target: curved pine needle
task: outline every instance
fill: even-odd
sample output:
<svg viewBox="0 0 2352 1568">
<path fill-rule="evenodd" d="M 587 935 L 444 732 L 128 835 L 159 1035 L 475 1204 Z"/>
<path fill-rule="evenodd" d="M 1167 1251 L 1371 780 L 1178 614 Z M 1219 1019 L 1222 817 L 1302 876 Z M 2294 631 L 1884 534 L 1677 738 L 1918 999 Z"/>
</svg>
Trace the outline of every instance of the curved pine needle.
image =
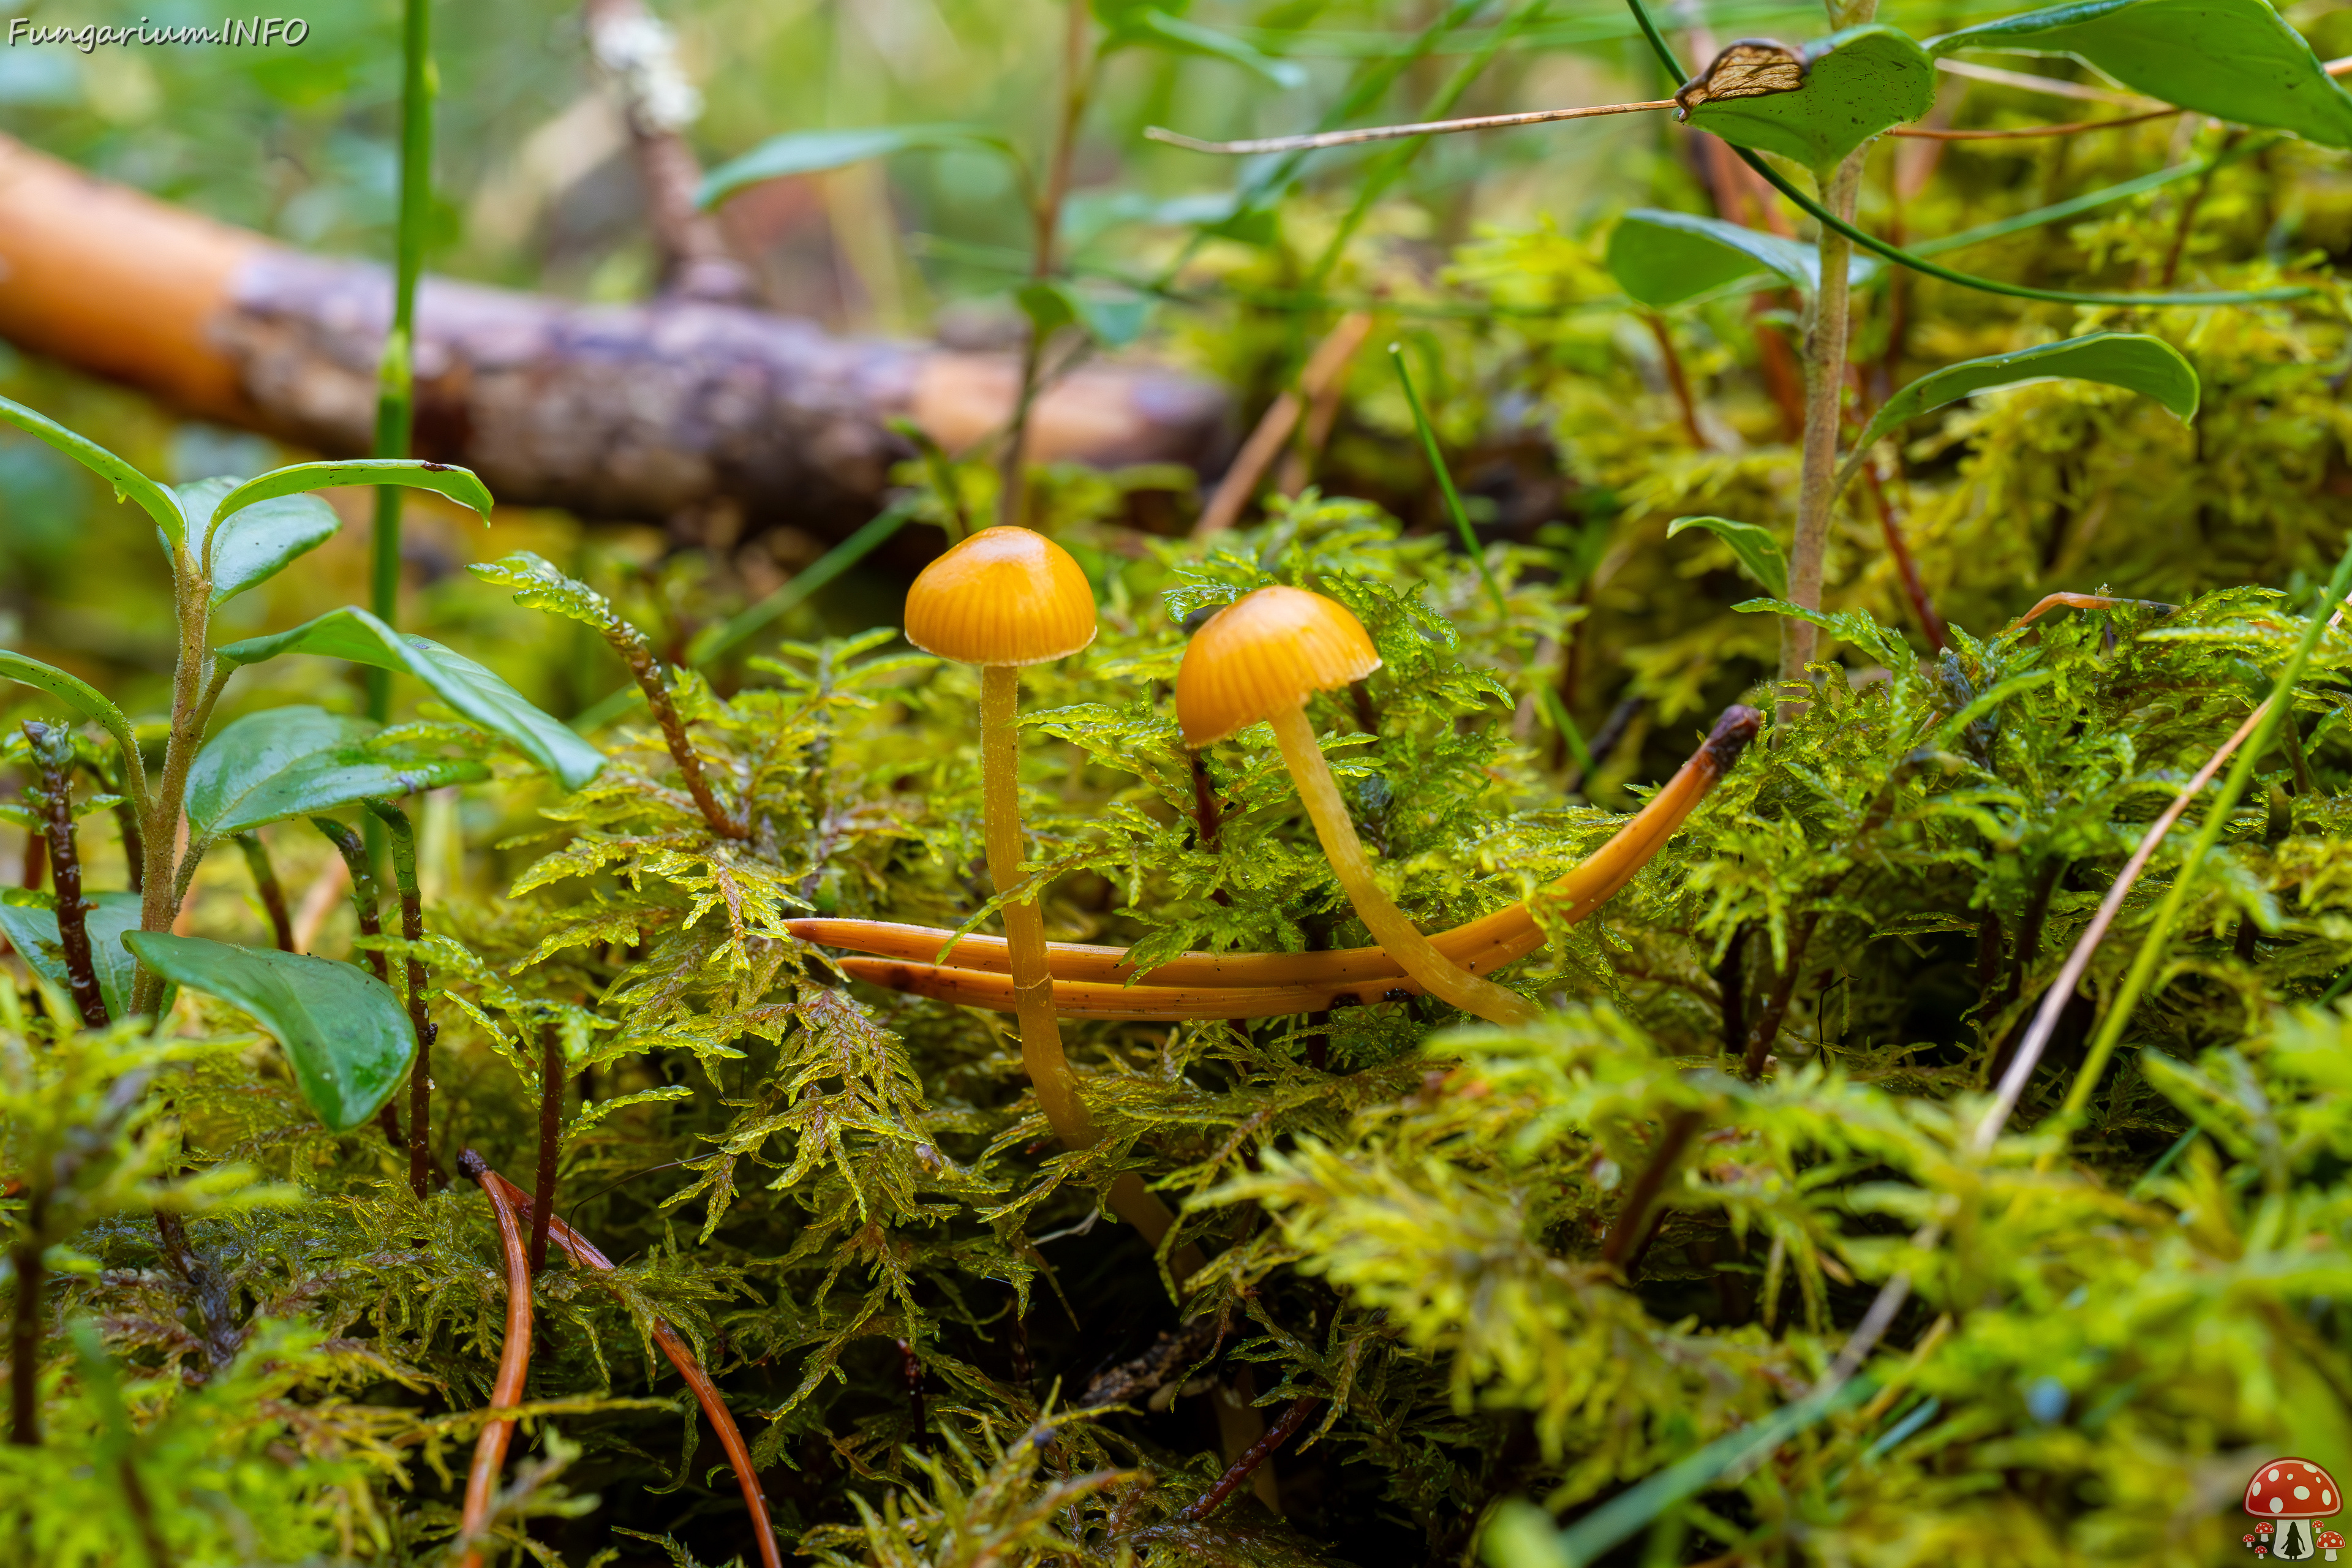
<svg viewBox="0 0 2352 1568">
<path fill-rule="evenodd" d="M 460 1154 L 459 1168 L 480 1184 L 496 1215 L 505 1258 L 509 1300 L 500 1360 L 489 1399 L 492 1409 L 511 1409 L 521 1405 L 530 1351 L 532 1318 L 532 1288 L 527 1252 L 513 1205 L 480 1157 L 468 1148 Z M 497 1480 L 504 1463 L 514 1424 L 511 1419 L 488 1421 L 478 1436 L 465 1493 L 459 1539 L 466 1543 L 460 1568 L 481 1568 L 483 1553 L 478 1541 L 488 1526 Z"/>
<path fill-rule="evenodd" d="M 738 1479 L 755 1532 L 763 1568 L 782 1568 L 779 1548 L 748 1446 L 716 1385 L 681 1335 L 658 1317 L 651 1322 L 653 1340 L 694 1393 L 706 1418 L 710 1421 Z M 559 1218 L 550 1215 L 548 1236 L 577 1266 L 609 1273 L 617 1267 L 605 1254 Z M 494 1191 L 524 1217 L 533 1217 L 532 1197 L 473 1156 L 486 1191 Z"/>
<path fill-rule="evenodd" d="M 1337 997 L 1369 1003 L 1391 993 L 1422 994 L 1384 951 L 1375 946 L 1313 953 L 1184 953 L 1138 978 L 1126 948 L 1092 944 L 1048 943 L 1056 1008 L 1076 1016 L 1126 1019 L 1242 1018 L 1326 1010 Z M 1723 712 L 1707 740 L 1663 788 L 1600 849 L 1534 898 L 1430 938 L 1439 952 L 1474 973 L 1489 973 L 1542 947 L 1546 938 L 1530 902 L 1538 903 L 1566 923 L 1582 920 L 1624 887 L 1730 769 L 1762 721 L 1756 710 L 1736 705 Z M 874 984 L 966 1005 L 1010 1012 L 1012 993 L 1003 939 L 888 922 L 810 918 L 785 922 L 800 940 L 877 956 L 843 960 L 845 972 Z"/>
</svg>

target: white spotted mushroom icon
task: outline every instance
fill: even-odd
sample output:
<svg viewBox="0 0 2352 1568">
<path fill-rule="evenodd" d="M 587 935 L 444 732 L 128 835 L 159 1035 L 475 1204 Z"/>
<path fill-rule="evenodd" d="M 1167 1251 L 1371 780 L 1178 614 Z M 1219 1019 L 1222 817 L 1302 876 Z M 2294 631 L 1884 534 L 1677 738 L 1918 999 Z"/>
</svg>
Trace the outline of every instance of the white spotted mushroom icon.
<svg viewBox="0 0 2352 1568">
<path fill-rule="evenodd" d="M 2275 1527 L 2269 1540 L 2270 1555 L 2281 1561 L 2306 1561 L 2320 1555 L 2322 1535 L 2331 1538 L 2327 1554 L 2332 1561 L 2342 1539 L 2332 1531 L 2320 1531 L 2315 1522 L 2337 1514 L 2343 1508 L 2343 1496 L 2334 1479 L 2321 1467 L 2304 1458 L 2288 1457 L 2272 1460 L 2256 1470 L 2247 1484 L 2243 1511 Z"/>
</svg>

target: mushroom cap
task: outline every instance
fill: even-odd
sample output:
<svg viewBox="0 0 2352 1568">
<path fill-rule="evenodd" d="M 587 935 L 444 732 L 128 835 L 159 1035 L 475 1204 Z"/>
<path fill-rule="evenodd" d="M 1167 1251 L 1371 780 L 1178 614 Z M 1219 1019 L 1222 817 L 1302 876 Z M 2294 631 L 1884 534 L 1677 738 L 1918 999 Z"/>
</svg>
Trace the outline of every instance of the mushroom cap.
<svg viewBox="0 0 2352 1568">
<path fill-rule="evenodd" d="M 2243 1508 L 2247 1513 L 2266 1519 L 2308 1519 L 2330 1517 L 2343 1510 L 2344 1499 L 2335 1480 L 2322 1468 L 2305 1458 L 2287 1457 L 2274 1459 L 2258 1468 L 2248 1483 Z"/>
<path fill-rule="evenodd" d="M 1176 685 L 1177 711 L 1184 743 L 1192 748 L 1211 744 L 1322 691 L 1361 679 L 1380 668 L 1381 660 L 1368 634 L 1353 614 L 1335 601 L 1303 589 L 1275 585 L 1260 588 L 1218 612 L 1193 637 L 1182 660 Z"/>
<path fill-rule="evenodd" d="M 1001 525 L 975 532 L 948 550 L 924 569 L 908 590 L 904 611 L 904 631 L 908 641 L 920 649 L 961 663 L 984 666 L 1024 666 L 1061 658 L 1089 645 L 1097 631 L 1094 594 L 1083 571 L 1066 551 L 1045 536 L 1024 528 Z"/>
</svg>

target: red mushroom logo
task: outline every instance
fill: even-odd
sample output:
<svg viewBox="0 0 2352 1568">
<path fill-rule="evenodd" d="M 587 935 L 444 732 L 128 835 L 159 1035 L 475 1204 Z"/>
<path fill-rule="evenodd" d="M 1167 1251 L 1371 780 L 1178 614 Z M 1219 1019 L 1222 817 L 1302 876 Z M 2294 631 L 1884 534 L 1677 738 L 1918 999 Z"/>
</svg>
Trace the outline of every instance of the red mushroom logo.
<svg viewBox="0 0 2352 1568">
<path fill-rule="evenodd" d="M 2319 1531 L 2315 1522 L 2340 1512 L 2344 1500 L 2336 1481 L 2321 1467 L 2306 1459 L 2290 1457 L 2274 1459 L 2257 1469 L 2246 1486 L 2243 1510 L 2258 1519 L 2256 1555 L 2273 1555 L 2282 1561 L 2309 1561 L 2325 1550 L 2332 1562 L 2344 1539 L 2335 1531 Z"/>
</svg>

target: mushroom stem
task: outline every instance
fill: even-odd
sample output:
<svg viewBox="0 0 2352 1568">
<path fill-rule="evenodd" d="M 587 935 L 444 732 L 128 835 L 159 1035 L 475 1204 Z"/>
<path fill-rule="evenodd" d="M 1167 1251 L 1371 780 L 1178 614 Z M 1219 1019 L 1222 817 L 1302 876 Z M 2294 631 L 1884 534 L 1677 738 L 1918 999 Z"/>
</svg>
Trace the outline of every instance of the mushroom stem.
<svg viewBox="0 0 2352 1568">
<path fill-rule="evenodd" d="M 1076 1149 L 1093 1144 L 1097 1135 L 1062 1047 L 1039 900 L 1033 898 L 1003 907 L 1008 960 L 1024 1065 L 1055 1134 L 1066 1147 Z M 1019 673 L 1017 666 L 982 666 L 981 737 L 985 840 L 992 881 L 1000 892 L 1018 884 L 1024 858 L 1019 813 L 1017 706 Z M 1116 1179 L 1107 1198 L 1109 1208 L 1156 1248 L 1175 1220 L 1169 1208 L 1131 1173 Z M 1178 1250 L 1177 1268 L 1187 1275 L 1200 1268 L 1200 1253 L 1190 1247 Z"/>
<path fill-rule="evenodd" d="M 1063 1051 L 1054 1004 L 1040 902 L 1034 898 L 1005 905 L 1002 910 L 1024 1064 L 1055 1134 L 1069 1148 L 1084 1147 L 1094 1142 L 1095 1133 Z M 982 666 L 981 734 L 986 851 L 992 879 L 999 893 L 1018 884 L 1024 858 L 1018 802 L 1017 666 Z"/>
<path fill-rule="evenodd" d="M 1276 710 L 1268 720 L 1327 858 L 1356 912 L 1374 938 L 1409 976 L 1456 1008 L 1499 1025 L 1523 1026 L 1539 1020 L 1540 1011 L 1522 996 L 1462 968 L 1439 952 L 1381 888 L 1300 703 Z"/>
</svg>

